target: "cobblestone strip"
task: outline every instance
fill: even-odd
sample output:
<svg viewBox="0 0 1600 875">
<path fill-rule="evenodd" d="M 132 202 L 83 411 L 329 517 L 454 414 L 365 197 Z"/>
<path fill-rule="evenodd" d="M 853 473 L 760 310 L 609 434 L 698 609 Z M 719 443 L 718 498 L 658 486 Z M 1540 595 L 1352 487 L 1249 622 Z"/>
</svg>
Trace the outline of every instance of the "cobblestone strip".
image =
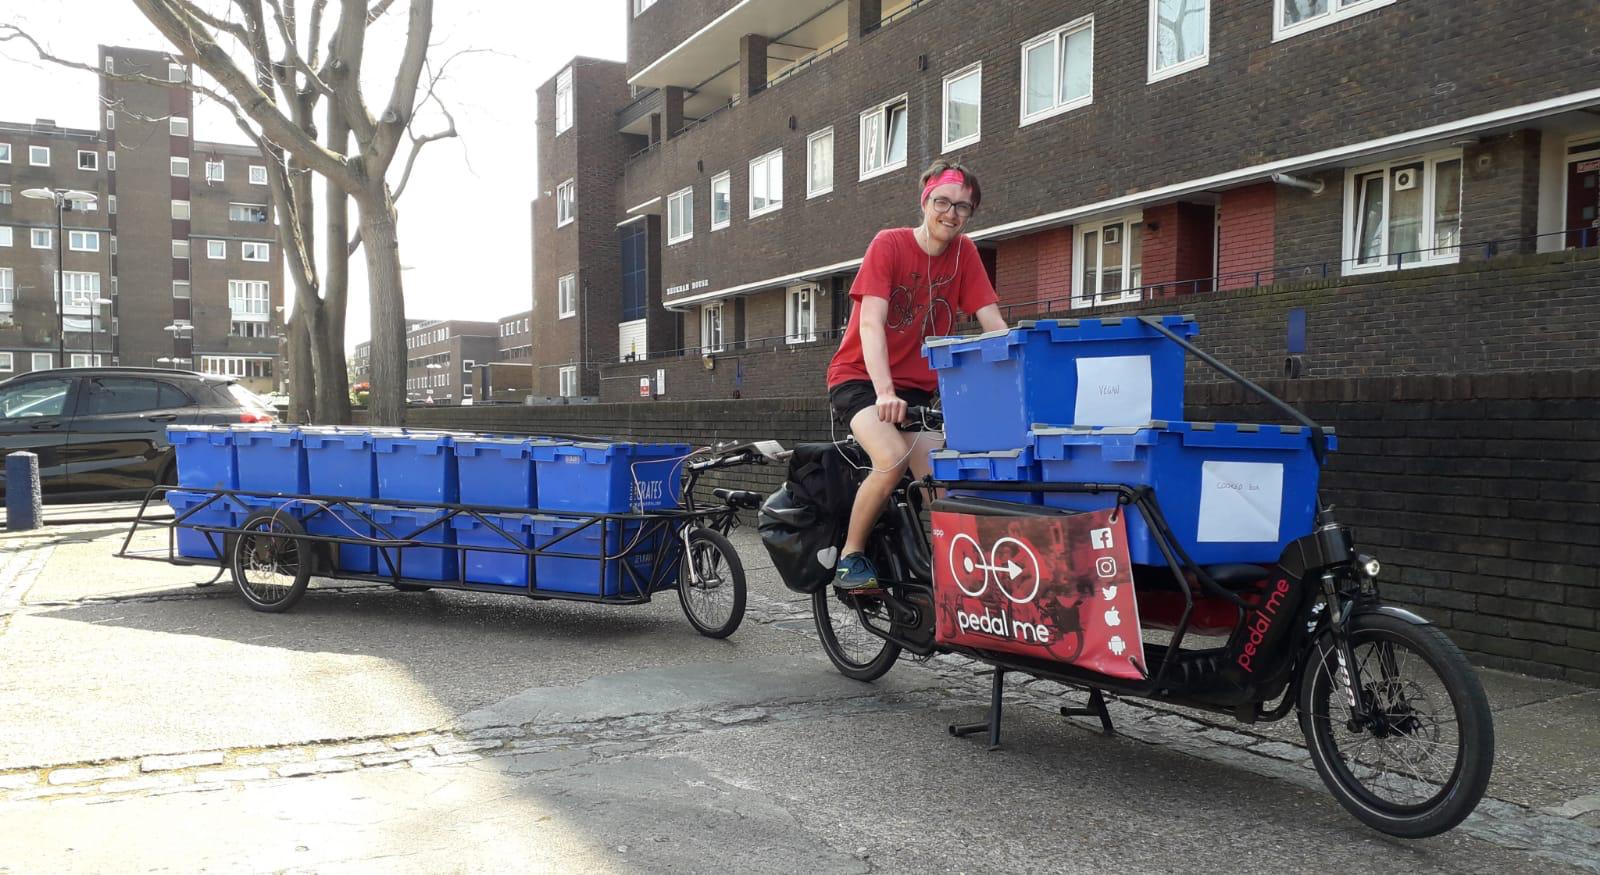
<svg viewBox="0 0 1600 875">
<path fill-rule="evenodd" d="M 25 594 L 47 562 L 54 548 L 50 546 L 22 546 L 7 549 L 0 558 L 0 633 L 4 632 L 11 615 L 17 611 Z"/>
</svg>

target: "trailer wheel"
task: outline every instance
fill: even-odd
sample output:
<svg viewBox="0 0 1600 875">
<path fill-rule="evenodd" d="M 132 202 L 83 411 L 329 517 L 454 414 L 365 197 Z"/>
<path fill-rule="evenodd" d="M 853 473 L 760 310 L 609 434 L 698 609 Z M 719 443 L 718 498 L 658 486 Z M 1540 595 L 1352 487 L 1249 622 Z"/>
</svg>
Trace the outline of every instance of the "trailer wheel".
<svg viewBox="0 0 1600 875">
<path fill-rule="evenodd" d="M 311 555 L 304 542 L 293 536 L 306 534 L 303 525 L 293 517 L 274 508 L 263 508 L 249 515 L 241 526 L 244 532 L 234 537 L 231 555 L 233 575 L 241 596 L 252 609 L 264 612 L 283 612 L 294 606 L 305 593 L 311 574 L 309 563 L 305 559 Z"/>
</svg>

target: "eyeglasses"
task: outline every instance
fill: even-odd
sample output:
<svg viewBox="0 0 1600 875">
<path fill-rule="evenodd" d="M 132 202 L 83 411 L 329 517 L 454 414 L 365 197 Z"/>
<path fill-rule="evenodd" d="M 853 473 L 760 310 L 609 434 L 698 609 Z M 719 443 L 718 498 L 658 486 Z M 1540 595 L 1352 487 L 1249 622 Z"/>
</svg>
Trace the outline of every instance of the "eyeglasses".
<svg viewBox="0 0 1600 875">
<path fill-rule="evenodd" d="M 936 213 L 943 214 L 949 212 L 953 206 L 957 215 L 963 219 L 968 218 L 973 214 L 975 208 L 973 204 L 965 201 L 955 202 L 943 197 L 935 197 L 930 201 Z"/>
</svg>

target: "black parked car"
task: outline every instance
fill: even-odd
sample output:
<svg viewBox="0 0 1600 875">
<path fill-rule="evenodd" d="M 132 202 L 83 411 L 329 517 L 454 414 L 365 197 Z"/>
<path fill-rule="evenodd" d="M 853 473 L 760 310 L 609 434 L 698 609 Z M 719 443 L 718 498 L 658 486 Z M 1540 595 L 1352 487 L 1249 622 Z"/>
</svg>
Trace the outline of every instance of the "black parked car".
<svg viewBox="0 0 1600 875">
<path fill-rule="evenodd" d="M 175 452 L 165 434 L 171 425 L 267 423 L 276 419 L 269 406 L 231 378 L 185 371 L 124 367 L 54 369 L 23 374 L 0 383 L 0 457 L 22 449 L 38 454 L 43 491 L 49 497 L 93 499 L 130 495 L 140 496 L 153 485 L 176 483 Z M 0 462 L 0 497 L 5 491 L 4 469 Z"/>
</svg>

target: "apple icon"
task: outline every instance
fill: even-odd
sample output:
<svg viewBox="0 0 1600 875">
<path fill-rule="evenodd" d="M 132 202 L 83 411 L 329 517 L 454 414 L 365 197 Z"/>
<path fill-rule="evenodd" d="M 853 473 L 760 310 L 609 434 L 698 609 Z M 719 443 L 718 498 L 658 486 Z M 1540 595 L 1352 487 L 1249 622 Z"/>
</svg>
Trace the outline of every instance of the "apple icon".
<svg viewBox="0 0 1600 875">
<path fill-rule="evenodd" d="M 1116 607 L 1112 607 L 1105 612 L 1104 617 L 1105 625 L 1109 627 L 1115 627 L 1120 625 L 1120 618 L 1119 613 Z"/>
</svg>

